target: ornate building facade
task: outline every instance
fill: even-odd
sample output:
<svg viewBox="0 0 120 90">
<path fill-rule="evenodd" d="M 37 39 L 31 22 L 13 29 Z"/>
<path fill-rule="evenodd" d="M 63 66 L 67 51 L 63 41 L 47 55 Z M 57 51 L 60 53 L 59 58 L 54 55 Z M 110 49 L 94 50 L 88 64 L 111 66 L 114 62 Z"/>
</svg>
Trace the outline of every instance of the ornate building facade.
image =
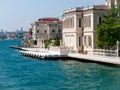
<svg viewBox="0 0 120 90">
<path fill-rule="evenodd" d="M 73 51 L 77 52 L 88 53 L 92 53 L 96 46 L 96 32 L 97 24 L 99 24 L 102 15 L 107 14 L 108 10 L 108 7 L 105 5 L 95 5 L 91 7 L 87 7 L 83 8 L 84 7 L 78 8 L 71 8 L 65 11 L 64 12 L 62 17 L 63 31 L 62 36 L 63 34 L 63 46 Z"/>
<path fill-rule="evenodd" d="M 63 46 L 66 48 L 71 49 L 75 51 L 82 51 L 82 37 L 83 33 L 82 29 L 83 27 L 82 28 L 83 24 L 83 21 L 82 23 L 83 19 L 83 14 L 81 9 L 79 8 L 73 8 L 75 9 L 70 8 L 70 9 L 65 11 L 62 17 L 63 17 L 62 19 L 63 31 L 62 35 L 63 39 Z"/>
<path fill-rule="evenodd" d="M 48 39 L 53 40 L 57 38 L 62 38 L 62 24 L 60 20 L 56 18 L 39 18 L 41 19 L 37 19 L 39 20 L 33 23 L 32 24 L 32 38 L 33 40 L 37 40 L 37 46 L 39 47 L 43 47 L 44 40 L 50 40 Z"/>
</svg>

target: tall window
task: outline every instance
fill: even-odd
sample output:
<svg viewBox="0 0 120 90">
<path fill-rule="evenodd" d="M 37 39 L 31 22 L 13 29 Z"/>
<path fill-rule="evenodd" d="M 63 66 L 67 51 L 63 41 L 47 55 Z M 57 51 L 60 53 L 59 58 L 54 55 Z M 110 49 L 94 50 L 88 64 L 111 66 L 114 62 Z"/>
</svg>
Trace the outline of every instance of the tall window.
<svg viewBox="0 0 120 90">
<path fill-rule="evenodd" d="M 63 28 L 73 28 L 74 26 L 74 18 L 72 17 L 68 18 L 66 18 L 63 22 Z"/>
<path fill-rule="evenodd" d="M 61 30 L 61 29 L 58 30 L 60 34 Z"/>
<path fill-rule="evenodd" d="M 72 24 L 71 22 L 72 25 L 72 29 L 74 26 L 74 16 L 71 20 Z"/>
<path fill-rule="evenodd" d="M 53 29 L 52 32 L 53 34 L 55 31 L 55 29 Z"/>
<path fill-rule="evenodd" d="M 88 36 L 88 42 L 89 46 L 92 46 L 92 41 L 91 36 Z"/>
<path fill-rule="evenodd" d="M 48 25 L 51 27 L 51 24 Z"/>
<path fill-rule="evenodd" d="M 56 27 L 59 25 L 55 24 L 55 28 Z"/>
<path fill-rule="evenodd" d="M 73 28 L 74 26 L 74 18 L 72 18 L 74 17 L 70 18 L 70 28 Z"/>
<path fill-rule="evenodd" d="M 81 19 L 80 17 L 79 20 L 79 27 L 83 26 L 80 24 L 82 24 Z"/>
<path fill-rule="evenodd" d="M 47 30 L 43 31 L 46 33 L 47 33 Z"/>
<path fill-rule="evenodd" d="M 64 20 L 64 28 L 66 28 L 67 22 L 68 21 Z"/>
<path fill-rule="evenodd" d="M 88 26 L 87 25 L 87 19 L 86 21 L 87 17 L 85 15 L 84 17 L 84 27 Z"/>
<path fill-rule="evenodd" d="M 91 15 L 87 16 L 84 16 L 84 27 L 91 27 Z"/>
<path fill-rule="evenodd" d="M 37 33 L 39 33 L 39 30 L 37 30 Z"/>
<path fill-rule="evenodd" d="M 39 24 L 36 24 L 36 26 L 39 26 Z"/>
<path fill-rule="evenodd" d="M 84 36 L 84 43 L 85 47 L 87 44 L 86 39 L 87 41 L 87 37 L 85 36 Z"/>
<path fill-rule="evenodd" d="M 79 36 L 79 46 L 81 46 L 81 38 Z"/>
<path fill-rule="evenodd" d="M 100 16 L 99 18 L 99 24 L 103 23 L 102 22 L 102 18 Z"/>
<path fill-rule="evenodd" d="M 88 27 L 91 27 L 91 16 L 88 16 Z"/>
</svg>

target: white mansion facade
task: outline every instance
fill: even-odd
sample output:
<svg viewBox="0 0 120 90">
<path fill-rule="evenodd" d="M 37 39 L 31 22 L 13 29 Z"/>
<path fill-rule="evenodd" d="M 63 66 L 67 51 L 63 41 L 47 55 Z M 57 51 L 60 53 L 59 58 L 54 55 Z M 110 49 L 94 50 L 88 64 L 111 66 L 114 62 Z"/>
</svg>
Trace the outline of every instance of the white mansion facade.
<svg viewBox="0 0 120 90">
<path fill-rule="evenodd" d="M 74 8 L 70 8 L 67 10 L 65 10 L 62 16 L 62 22 L 63 30 L 62 34 L 63 38 L 63 47 L 64 47 L 73 51 L 83 53 L 93 53 L 93 52 L 96 47 L 96 33 L 97 25 L 100 23 L 101 19 L 102 16 L 108 13 L 108 8 L 111 8 L 111 2 L 115 4 L 116 6 L 116 0 L 114 0 L 114 2 L 110 0 L 106 0 L 106 4 L 95 5 L 91 7 L 82 7 Z"/>
</svg>

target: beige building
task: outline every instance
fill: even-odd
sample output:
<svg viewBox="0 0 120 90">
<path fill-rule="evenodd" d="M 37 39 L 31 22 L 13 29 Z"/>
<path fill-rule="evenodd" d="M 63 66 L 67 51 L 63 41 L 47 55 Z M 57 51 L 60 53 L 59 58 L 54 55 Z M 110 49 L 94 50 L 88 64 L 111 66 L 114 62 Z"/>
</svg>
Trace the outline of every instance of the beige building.
<svg viewBox="0 0 120 90">
<path fill-rule="evenodd" d="M 56 18 L 40 18 L 40 20 L 39 18 L 37 22 L 36 20 L 36 22 L 32 24 L 32 38 L 33 40 L 37 40 L 37 43 L 38 47 L 43 47 L 43 44 L 44 40 L 50 40 L 48 39 L 53 40 L 58 38 L 62 38 L 62 24 L 60 20 Z"/>
<path fill-rule="evenodd" d="M 110 10 L 110 8 L 117 8 L 119 3 L 118 4 L 118 0 L 106 0 L 106 4 Z"/>
<path fill-rule="evenodd" d="M 96 46 L 96 30 L 97 24 L 99 24 L 102 15 L 107 14 L 108 10 L 106 5 L 95 5 L 91 7 L 71 8 L 67 9 L 69 10 L 64 11 L 62 18 L 63 30 L 63 45 L 64 47 L 76 52 L 87 53 L 92 53 L 94 49 Z"/>
</svg>

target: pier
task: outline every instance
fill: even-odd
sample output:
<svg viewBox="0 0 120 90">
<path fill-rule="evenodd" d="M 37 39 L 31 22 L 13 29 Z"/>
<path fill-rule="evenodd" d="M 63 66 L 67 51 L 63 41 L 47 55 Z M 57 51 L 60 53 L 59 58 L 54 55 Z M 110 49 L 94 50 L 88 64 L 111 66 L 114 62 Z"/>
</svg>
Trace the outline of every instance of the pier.
<svg viewBox="0 0 120 90">
<path fill-rule="evenodd" d="M 16 46 L 8 46 L 11 48 L 15 49 L 22 50 L 22 47 Z"/>
<path fill-rule="evenodd" d="M 55 59 L 53 60 L 57 59 L 61 59 L 68 58 L 68 54 L 67 56 L 68 52 L 67 50 L 50 50 L 42 48 L 22 48 L 23 51 L 20 51 L 21 54 L 25 56 L 34 57 L 32 58 L 46 59 Z"/>
</svg>

